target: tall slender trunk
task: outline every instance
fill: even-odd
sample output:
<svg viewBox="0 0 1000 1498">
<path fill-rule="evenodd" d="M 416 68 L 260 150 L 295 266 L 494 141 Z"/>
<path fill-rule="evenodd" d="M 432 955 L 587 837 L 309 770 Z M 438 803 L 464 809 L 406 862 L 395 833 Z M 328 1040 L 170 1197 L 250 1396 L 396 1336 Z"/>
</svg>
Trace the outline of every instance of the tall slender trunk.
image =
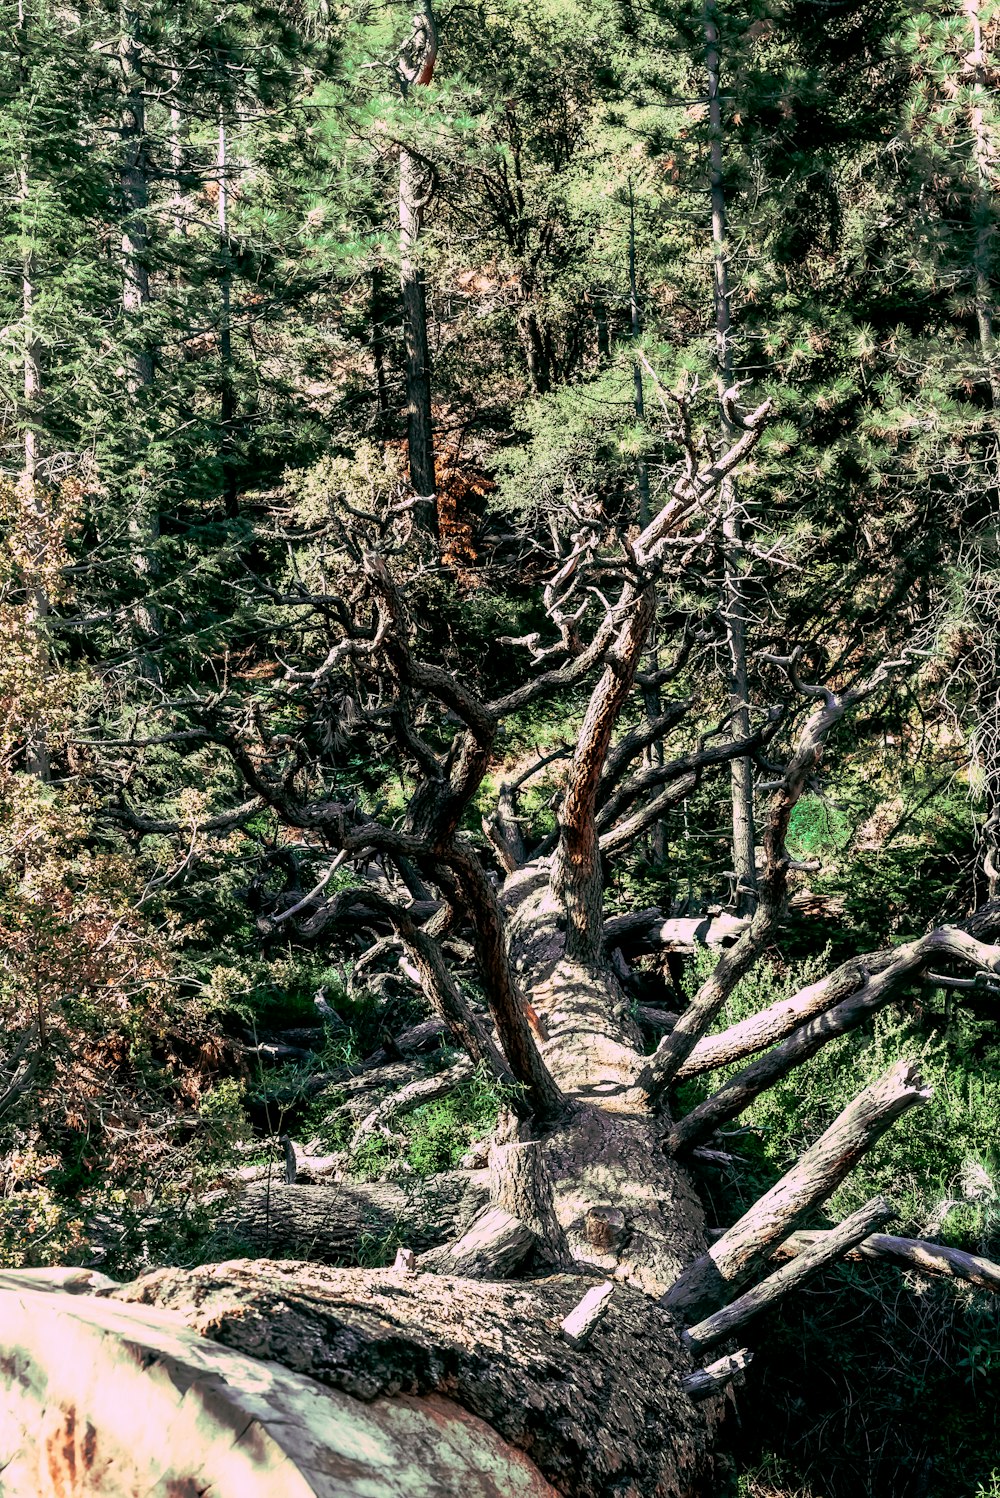
<svg viewBox="0 0 1000 1498">
<path fill-rule="evenodd" d="M 630 176 L 628 184 L 629 216 L 629 249 L 628 258 L 631 334 L 636 344 L 642 330 L 637 270 L 634 195 Z M 651 517 L 648 463 L 641 452 L 636 459 L 636 479 L 637 505 L 640 528 L 645 529 Z M 650 829 L 649 852 L 656 863 L 664 862 L 667 848 L 666 825 L 661 819 Z M 642 367 L 638 358 L 634 358 L 632 366 L 633 376 L 633 401 L 636 417 L 641 422 L 645 415 L 644 385 Z M 643 690 L 644 710 L 651 719 L 660 714 L 660 693 L 656 687 Z M 645 759 L 649 765 L 663 764 L 663 741 L 657 741 L 646 750 Z M 656 625 L 654 620 L 650 634 L 650 656 L 655 667 L 657 654 Z"/>
<path fill-rule="evenodd" d="M 46 543 L 45 504 L 37 482 L 38 442 L 36 427 L 41 389 L 41 367 L 34 318 L 36 269 L 34 252 L 26 224 L 22 222 L 24 248 L 21 268 L 23 341 L 23 463 L 20 484 L 35 533 L 32 544 L 41 562 Z M 52 773 L 44 726 L 36 723 L 29 730 L 25 751 L 25 766 L 29 773 L 47 781 Z M 45 631 L 51 603 L 43 585 L 35 584 L 31 591 L 30 618 L 46 652 Z M 22 217 L 27 215 L 30 201 L 30 149 L 26 139 L 21 155 L 17 192 Z M 27 86 L 27 63 L 29 44 L 24 0 L 18 0 L 18 45 L 22 86 Z"/>
<path fill-rule="evenodd" d="M 379 436 L 385 436 L 391 429 L 391 410 L 387 366 L 385 319 L 387 312 L 382 266 L 376 264 L 371 271 L 370 288 L 369 317 L 371 329 L 371 348 L 375 378 L 376 410 L 376 430 Z"/>
<path fill-rule="evenodd" d="M 548 393 L 552 387 L 551 350 L 547 343 L 542 325 L 534 309 L 529 305 L 522 313 L 518 320 L 532 390 L 537 395 Z M 523 295 L 529 298 L 532 294 L 530 289 L 523 287 Z"/>
<path fill-rule="evenodd" d="M 707 0 L 704 13 L 704 29 L 708 83 L 710 146 L 710 193 L 713 251 L 713 284 L 715 317 L 717 377 L 720 394 L 732 385 L 731 328 L 731 303 L 728 270 L 727 220 L 723 180 L 722 117 L 721 111 L 719 37 L 714 0 Z M 748 612 L 741 568 L 743 534 L 742 517 L 735 481 L 727 476 L 722 485 L 724 556 L 723 604 L 729 655 L 729 693 L 732 716 L 730 730 L 738 739 L 749 736 L 750 726 L 747 651 Z M 732 761 L 731 772 L 733 855 L 738 913 L 751 913 L 756 903 L 755 823 L 752 762 L 747 758 Z M 727 442 L 733 441 L 733 428 L 723 415 L 722 430 Z"/>
<path fill-rule="evenodd" d="M 172 210 L 171 217 L 173 233 L 179 237 L 184 231 L 182 212 L 182 198 L 180 178 L 182 162 L 181 127 L 181 110 L 175 98 L 170 107 L 170 123 L 169 150 L 173 188 L 172 193 Z M 179 86 L 180 77 L 179 70 L 175 67 L 170 71 L 171 88 L 175 96 Z"/>
<path fill-rule="evenodd" d="M 632 182 L 630 177 L 628 187 L 629 211 L 629 254 L 628 258 L 631 330 L 633 340 L 637 341 L 642 331 L 637 272 L 634 200 Z M 650 519 L 650 497 L 648 467 L 644 456 L 640 454 L 636 461 L 636 482 L 640 525 L 644 530 Z M 639 360 L 635 357 L 633 365 L 634 408 L 637 419 L 642 420 L 645 414 L 643 374 Z"/>
<path fill-rule="evenodd" d="M 150 301 L 148 210 L 148 143 L 146 134 L 145 95 L 135 13 L 126 8 L 122 13 L 122 32 L 119 52 L 123 95 L 120 130 L 123 149 L 120 184 L 125 213 L 121 241 L 123 276 L 122 304 L 127 335 L 131 334 L 133 344 L 126 357 L 126 377 L 129 393 L 141 403 L 142 395 L 154 383 L 154 360 L 142 322 Z M 133 510 L 129 529 L 133 547 L 133 562 L 138 577 L 151 592 L 155 588 L 160 572 L 156 549 L 159 538 L 159 511 L 150 475 L 138 464 L 138 490 L 133 499 Z M 162 622 L 159 607 L 148 596 L 137 603 L 135 620 L 140 637 L 148 641 L 159 635 Z M 159 672 L 148 652 L 141 659 L 141 674 L 155 679 Z"/>
<path fill-rule="evenodd" d="M 992 273 L 992 243 L 994 232 L 990 169 L 991 146 L 984 110 L 978 96 L 986 94 L 985 62 L 979 0 L 964 0 L 964 9 L 972 31 L 973 48 L 965 61 L 978 97 L 970 111 L 977 182 L 975 211 L 976 223 L 973 262 L 976 313 L 981 354 L 988 376 L 993 408 L 1000 411 L 1000 365 L 997 360 L 991 281 Z"/>
<path fill-rule="evenodd" d="M 435 461 L 431 401 L 431 375 L 425 280 L 419 257 L 419 241 L 432 186 L 430 173 L 425 162 L 405 146 L 400 148 L 399 173 L 399 225 L 400 277 L 404 330 L 408 452 L 411 486 L 418 497 L 430 497 L 436 493 Z M 438 46 L 437 30 L 430 0 L 424 0 L 413 19 L 413 31 L 399 58 L 398 74 L 403 97 L 407 97 L 412 87 L 428 85 L 433 76 Z M 418 518 L 426 524 L 434 524 L 429 505 L 418 508 Z"/>
<path fill-rule="evenodd" d="M 972 267 L 980 356 L 989 386 L 992 410 L 1000 413 L 1000 365 L 997 355 L 992 287 L 993 262 L 994 210 L 991 174 L 991 140 L 982 100 L 988 94 L 979 0 L 964 0 L 963 8 L 972 33 L 972 48 L 965 56 L 965 70 L 975 89 L 974 101 L 969 113 L 976 178 L 974 204 L 975 226 Z M 980 682 L 979 722 L 991 724 L 981 737 L 987 753 L 985 797 L 986 816 L 983 828 L 984 871 L 991 900 L 1000 892 L 1000 765 L 997 761 L 997 725 L 1000 721 L 1000 688 L 994 672 L 993 682 Z M 992 468 L 994 507 L 1000 502 L 1000 434 L 994 425 L 988 461 Z"/>
<path fill-rule="evenodd" d="M 218 130 L 217 170 L 218 182 L 218 221 L 222 262 L 220 285 L 221 300 L 219 342 L 221 378 L 221 461 L 224 505 L 227 518 L 235 518 L 240 514 L 233 449 L 236 409 L 232 359 L 231 299 L 232 291 L 232 271 L 229 247 L 227 133 L 224 113 L 220 107 Z"/>
</svg>

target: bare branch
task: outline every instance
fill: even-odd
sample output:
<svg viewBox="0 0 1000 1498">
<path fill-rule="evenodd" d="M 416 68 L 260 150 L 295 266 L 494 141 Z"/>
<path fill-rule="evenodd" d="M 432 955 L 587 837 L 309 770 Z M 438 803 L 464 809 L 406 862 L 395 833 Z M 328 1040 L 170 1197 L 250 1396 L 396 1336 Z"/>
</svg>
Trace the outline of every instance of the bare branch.
<svg viewBox="0 0 1000 1498">
<path fill-rule="evenodd" d="M 868 682 L 839 697 L 832 694 L 809 717 L 800 733 L 794 750 L 771 800 L 763 836 L 765 864 L 759 883 L 759 901 L 746 931 L 732 948 L 724 954 L 673 1031 L 661 1041 L 640 1082 L 654 1095 L 661 1092 L 672 1080 L 714 1020 L 738 982 L 755 965 L 781 920 L 791 860 L 784 843 L 793 810 L 821 762 L 827 737 L 851 705 L 873 690 L 886 677 L 882 666 Z"/>
<path fill-rule="evenodd" d="M 983 936 L 1000 931 L 1000 915 L 991 915 L 985 908 L 980 918 L 973 917 L 954 928 L 942 928 L 906 945 L 850 958 L 831 972 L 788 999 L 783 1000 L 721 1032 L 701 1039 L 676 1074 L 679 1081 L 746 1058 L 789 1035 L 814 1016 L 832 1009 L 838 1001 L 853 994 L 890 968 L 902 983 L 915 974 L 908 964 L 908 957 L 929 960 L 935 956 L 952 956 L 992 972 L 990 951 L 970 948 L 959 940 L 962 933 L 969 934 L 973 927 Z M 979 987 L 979 979 L 946 979 L 950 986 Z M 954 944 L 949 945 L 949 930 L 958 933 Z M 923 973 L 924 981 L 938 981 L 936 975 Z"/>
<path fill-rule="evenodd" d="M 784 1265 L 760 1283 L 725 1307 L 687 1329 L 681 1338 L 695 1355 L 699 1355 L 721 1341 L 743 1329 L 749 1322 L 788 1293 L 856 1247 L 877 1227 L 895 1215 L 894 1211 L 882 1197 L 876 1197 L 801 1252 L 793 1261 Z"/>
<path fill-rule="evenodd" d="M 946 955 L 991 972 L 1000 972 L 1000 947 L 986 946 L 965 933 L 951 928 L 943 928 L 896 950 L 893 961 L 842 1002 L 794 1031 L 787 1039 L 730 1079 L 723 1087 L 674 1124 L 668 1135 L 668 1145 L 676 1154 L 707 1139 L 723 1123 L 737 1116 L 762 1092 L 815 1053 L 829 1041 L 859 1026 L 869 1014 L 886 1003 L 930 961 Z"/>
<path fill-rule="evenodd" d="M 462 1060 L 440 1073 L 414 1081 L 383 1100 L 361 1120 L 356 1129 L 350 1145 L 351 1153 L 355 1151 L 366 1136 L 381 1129 L 392 1120 L 414 1108 L 450 1095 L 458 1087 L 472 1077 L 474 1071 L 470 1060 Z"/>
<path fill-rule="evenodd" d="M 630 764 L 651 745 L 664 739 L 688 713 L 693 705 L 693 698 L 671 701 L 665 710 L 656 716 L 648 718 L 625 733 L 619 741 L 611 747 L 606 757 L 599 789 L 598 804 L 603 806 Z"/>
<path fill-rule="evenodd" d="M 716 1307 L 756 1274 L 780 1241 L 796 1228 L 806 1214 L 830 1196 L 847 1174 L 900 1115 L 914 1105 L 925 1102 L 931 1096 L 912 1063 L 902 1060 L 853 1100 L 796 1163 L 753 1207 L 682 1273 L 663 1299 L 664 1304 L 684 1315 L 700 1315 Z"/>
<path fill-rule="evenodd" d="M 701 738 L 698 748 L 665 764 L 645 766 L 617 789 L 597 815 L 597 827 L 604 830 L 636 799 L 648 791 L 692 775 L 699 779 L 704 770 L 745 757 L 766 746 L 777 732 L 783 717 L 783 709 L 777 705 L 770 709 L 765 723 L 746 738 L 726 742 L 711 748 L 704 747 L 706 739 L 715 735 L 706 735 Z"/>
<path fill-rule="evenodd" d="M 1000 1293 L 1000 1265 L 984 1257 L 928 1241 L 876 1233 L 865 1238 L 851 1254 L 852 1258 L 868 1258 L 888 1261 L 901 1268 L 932 1277 L 943 1277 L 965 1281 L 979 1288 Z M 781 1245 L 779 1253 L 782 1257 L 797 1255 L 826 1237 L 824 1232 L 800 1232 L 793 1235 Z"/>
<path fill-rule="evenodd" d="M 119 824 L 144 835 L 175 835 L 180 833 L 197 835 L 231 830 L 243 824 L 264 807 L 264 798 L 255 796 L 226 812 L 222 813 L 195 824 L 146 816 L 136 813 L 122 800 L 112 802 L 105 807 L 102 814 Z"/>
</svg>

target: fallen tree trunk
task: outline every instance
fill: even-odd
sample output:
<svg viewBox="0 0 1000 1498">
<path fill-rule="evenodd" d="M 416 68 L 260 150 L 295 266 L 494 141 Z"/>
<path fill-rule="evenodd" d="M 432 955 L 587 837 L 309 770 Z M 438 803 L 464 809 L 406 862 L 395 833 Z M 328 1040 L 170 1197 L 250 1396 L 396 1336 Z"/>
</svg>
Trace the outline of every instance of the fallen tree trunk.
<svg viewBox="0 0 1000 1498">
<path fill-rule="evenodd" d="M 0 1290 L 0 1468 L 4 1498 L 134 1498 L 135 1494 L 211 1495 L 215 1498 L 396 1498 L 403 1493 L 433 1493 L 438 1498 L 494 1498 L 498 1491 L 522 1498 L 556 1498 L 532 1461 L 483 1422 L 440 1393 L 389 1393 L 365 1400 L 223 1344 L 225 1337 L 210 1340 L 187 1327 L 184 1316 L 133 1300 L 46 1293 L 32 1289 L 28 1286 Z"/>
<path fill-rule="evenodd" d="M 488 1172 L 457 1171 L 408 1182 L 374 1183 L 344 1182 L 326 1185 L 286 1184 L 283 1167 L 275 1180 L 254 1183 L 227 1203 L 219 1218 L 218 1229 L 241 1245 L 269 1255 L 316 1260 L 333 1264 L 356 1264 L 360 1257 L 388 1256 L 400 1243 L 419 1252 L 433 1248 L 464 1231 L 488 1200 Z"/>
<path fill-rule="evenodd" d="M 699 1489 L 707 1470 L 711 1484 L 710 1424 L 682 1387 L 691 1367 L 671 1317 L 629 1285 L 618 1284 L 584 1348 L 574 1348 L 557 1330 L 594 1282 L 577 1274 L 513 1284 L 485 1283 L 418 1273 L 324 1269 L 316 1266 L 245 1261 L 196 1269 L 157 1271 L 116 1292 L 114 1300 L 169 1309 L 190 1329 L 239 1352 L 270 1361 L 382 1410 L 404 1395 L 416 1400 L 445 1397 L 488 1425 L 533 1463 L 559 1492 L 578 1498 L 612 1498 L 612 1494 L 680 1498 Z M 493 1492 L 514 1495 L 536 1491 L 499 1478 Z M 449 1435 L 454 1405 L 440 1427 Z M 419 1491 L 451 1493 L 428 1484 Z"/>
</svg>

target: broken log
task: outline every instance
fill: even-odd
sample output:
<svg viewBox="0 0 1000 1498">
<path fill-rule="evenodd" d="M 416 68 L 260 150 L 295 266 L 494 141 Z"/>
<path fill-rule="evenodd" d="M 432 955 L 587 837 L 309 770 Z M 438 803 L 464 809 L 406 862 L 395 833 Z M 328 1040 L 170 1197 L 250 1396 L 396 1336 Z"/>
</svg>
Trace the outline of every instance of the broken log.
<svg viewBox="0 0 1000 1498">
<path fill-rule="evenodd" d="M 4 1498 L 59 1498 L 100 1492 L 106 1498 L 129 1498 L 135 1494 L 211 1494 L 216 1498 L 392 1498 L 401 1493 L 432 1492 L 436 1498 L 488 1498 L 500 1491 L 523 1498 L 558 1498 L 531 1460 L 480 1419 L 441 1394 L 383 1396 L 365 1400 L 198 1334 L 174 1311 L 85 1295 L 46 1294 L 25 1285 L 0 1291 L 0 1465 Z"/>
<path fill-rule="evenodd" d="M 663 951 L 691 955 L 703 947 L 715 948 L 736 940 L 748 924 L 747 919 L 723 910 L 702 916 L 665 918 L 657 908 L 611 917 L 604 922 L 603 931 L 604 942 L 607 947 L 625 944 L 642 951 Z"/>
<path fill-rule="evenodd" d="M 560 1322 L 560 1334 L 570 1345 L 576 1348 L 584 1347 L 606 1312 L 614 1289 L 614 1282 L 607 1281 L 590 1289 L 576 1307 Z"/>
<path fill-rule="evenodd" d="M 736 1352 L 725 1356 L 702 1369 L 697 1370 L 682 1380 L 682 1386 L 690 1399 L 697 1401 L 710 1397 L 720 1392 L 747 1367 L 752 1360 L 753 1354 L 749 1349 L 743 1348 Z"/>
<path fill-rule="evenodd" d="M 452 1171 L 423 1180 L 378 1183 L 348 1182 L 321 1185 L 285 1184 L 283 1164 L 273 1180 L 256 1182 L 225 1203 L 218 1220 L 219 1235 L 272 1257 L 293 1257 L 347 1265 L 371 1259 L 381 1244 L 389 1255 L 401 1239 L 419 1253 L 462 1233 L 487 1201 L 487 1172 Z"/>
<path fill-rule="evenodd" d="M 460 1276 L 464 1278 L 500 1280 L 508 1277 L 525 1262 L 536 1246 L 537 1240 L 530 1228 L 516 1216 L 498 1206 L 491 1206 L 476 1218 L 465 1233 L 455 1241 L 421 1254 L 417 1260 L 417 1271 Z"/>
<path fill-rule="evenodd" d="M 273 1360 L 365 1402 L 363 1409 L 380 1409 L 400 1399 L 443 1399 L 445 1436 L 457 1406 L 490 1425 L 506 1441 L 527 1454 L 558 1492 L 580 1498 L 608 1498 L 628 1492 L 690 1498 L 712 1447 L 712 1424 L 684 1392 L 680 1380 L 692 1371 L 671 1317 L 632 1285 L 617 1282 L 596 1336 L 582 1351 L 571 1346 L 557 1330 L 595 1281 L 580 1274 L 557 1274 L 539 1281 L 494 1283 L 381 1270 L 346 1270 L 262 1261 L 230 1262 L 197 1270 L 158 1270 L 115 1293 L 115 1299 L 161 1307 L 207 1338 L 259 1358 Z M 501 1470 L 492 1491 L 508 1498 L 536 1497 Z M 433 1480 L 423 1484 L 398 1482 L 394 1494 L 437 1493 Z M 386 1489 L 373 1483 L 370 1498 L 390 1498 Z"/>
<path fill-rule="evenodd" d="M 572 1262 L 565 1234 L 556 1217 L 553 1199 L 553 1187 L 540 1144 L 536 1140 L 491 1144 L 488 1158 L 491 1201 L 524 1223 L 534 1234 L 538 1254 L 552 1265 L 562 1267 Z"/>
</svg>

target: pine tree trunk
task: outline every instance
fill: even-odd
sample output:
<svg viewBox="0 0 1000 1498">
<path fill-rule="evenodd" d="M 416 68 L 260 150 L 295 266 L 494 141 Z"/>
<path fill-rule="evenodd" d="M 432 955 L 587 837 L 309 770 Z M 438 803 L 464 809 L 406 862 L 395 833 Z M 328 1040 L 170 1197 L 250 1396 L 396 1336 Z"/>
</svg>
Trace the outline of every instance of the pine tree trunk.
<svg viewBox="0 0 1000 1498">
<path fill-rule="evenodd" d="M 225 118 L 220 109 L 218 130 L 217 170 L 218 176 L 218 224 L 223 265 L 220 281 L 220 300 L 219 349 L 221 381 L 220 423 L 221 431 L 221 447 L 220 456 L 224 507 L 227 518 L 237 518 L 239 506 L 233 448 L 236 406 L 232 359 L 231 299 L 232 291 L 232 272 L 229 248 L 227 134 Z"/>
<path fill-rule="evenodd" d="M 123 96 L 120 131 L 123 153 L 120 180 L 124 214 L 121 244 L 123 277 L 122 303 L 126 335 L 132 345 L 126 355 L 126 386 L 141 409 L 142 397 L 154 384 L 154 360 L 143 321 L 150 299 L 148 212 L 149 195 L 148 184 L 149 165 L 145 110 L 145 88 L 134 13 L 126 9 L 122 12 L 122 34 L 119 51 Z M 138 577 L 150 592 L 156 587 L 160 571 L 156 548 L 159 538 L 159 506 L 148 477 L 140 471 L 138 493 L 133 496 L 129 530 L 133 545 L 133 563 Z M 157 603 L 147 596 L 136 605 L 135 621 L 142 644 L 158 637 L 163 624 Z M 140 660 L 141 674 L 156 679 L 158 667 L 146 648 Z"/>
<path fill-rule="evenodd" d="M 719 39 L 714 0 L 707 0 L 704 23 L 708 85 L 710 142 L 710 188 L 713 252 L 713 281 L 719 394 L 732 386 L 733 376 L 730 341 L 731 321 L 726 212 L 723 172 Z M 742 520 L 735 480 L 729 476 L 722 485 L 724 556 L 724 609 L 730 665 L 729 684 L 731 730 L 736 738 L 748 737 L 750 724 L 747 666 L 747 608 L 741 568 Z M 733 760 L 731 770 L 733 865 L 736 883 L 736 907 L 739 914 L 751 913 L 756 902 L 755 823 L 752 762 L 747 758 Z M 723 434 L 728 444 L 734 436 L 729 422 L 723 416 Z"/>
<path fill-rule="evenodd" d="M 400 282 L 403 312 L 408 453 L 411 485 L 417 497 L 430 498 L 436 494 L 430 355 L 425 280 L 419 254 L 419 242 L 433 182 L 428 167 L 413 151 L 404 146 L 399 153 L 399 226 Z M 437 54 L 437 30 L 430 0 L 425 0 L 413 19 L 413 31 L 400 57 L 398 72 L 404 99 L 414 86 L 427 86 L 432 80 Z M 417 521 L 431 529 L 437 517 L 431 505 L 417 506 Z"/>
</svg>

